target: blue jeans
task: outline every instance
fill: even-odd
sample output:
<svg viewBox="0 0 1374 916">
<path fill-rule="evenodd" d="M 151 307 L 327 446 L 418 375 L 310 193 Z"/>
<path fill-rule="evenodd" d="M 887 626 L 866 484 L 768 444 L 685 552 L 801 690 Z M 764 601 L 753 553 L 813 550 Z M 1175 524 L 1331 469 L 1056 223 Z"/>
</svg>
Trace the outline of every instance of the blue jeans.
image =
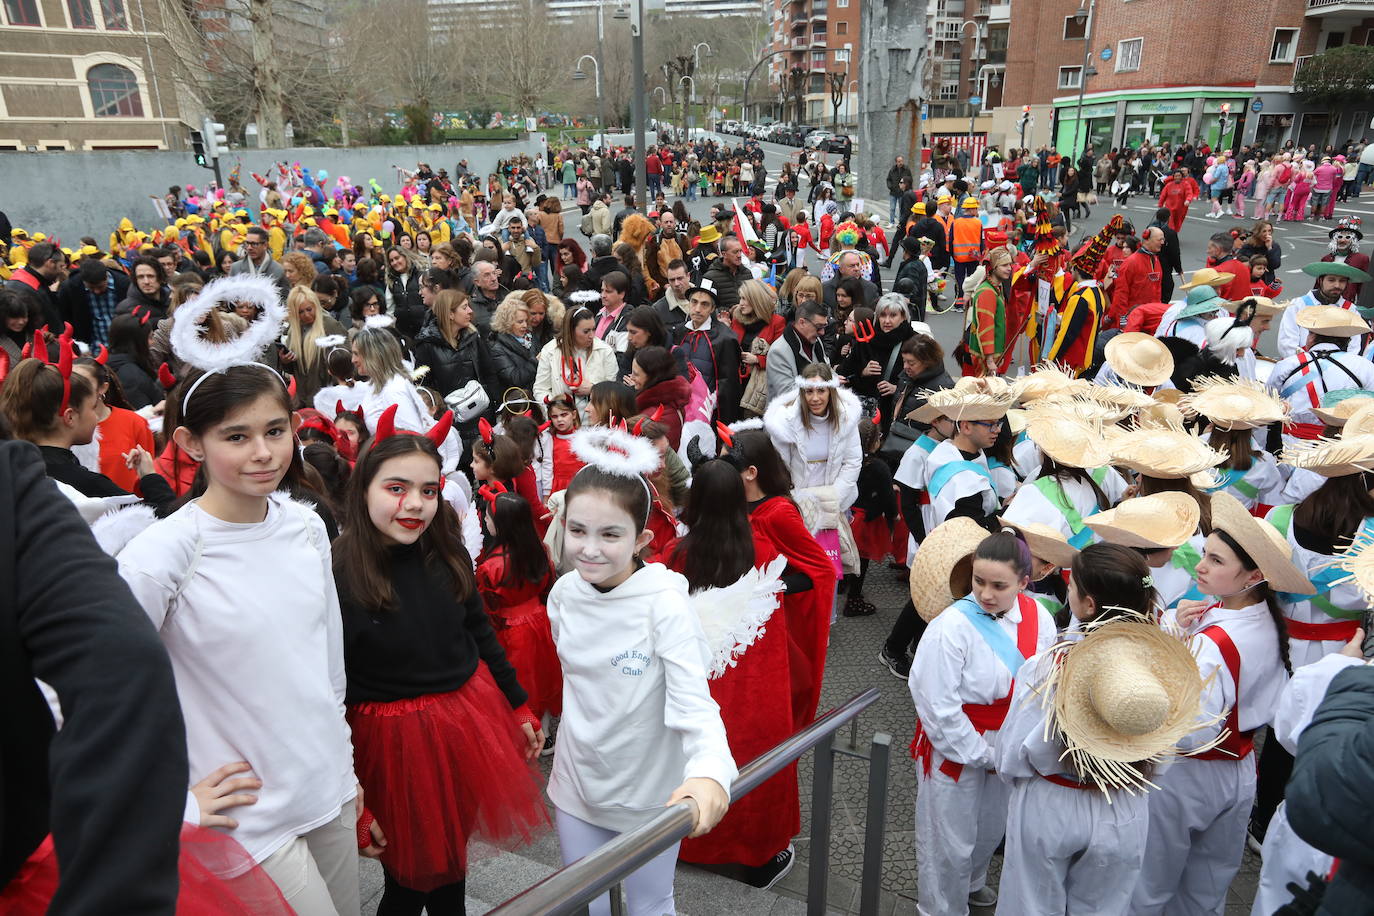
<svg viewBox="0 0 1374 916">
<path fill-rule="evenodd" d="M 895 196 L 889 196 L 889 207 L 890 213 L 889 222 L 895 224 L 897 221 L 897 210 L 899 202 L 899 198 Z"/>
<path fill-rule="evenodd" d="M 1374 166 L 1361 163 L 1358 168 L 1353 191 L 1350 197 L 1358 198 L 1361 192 L 1369 182 L 1371 173 L 1374 172 Z"/>
<path fill-rule="evenodd" d="M 648 193 L 655 196 L 662 190 L 662 175 L 651 173 L 647 175 Z"/>
<path fill-rule="evenodd" d="M 563 185 L 564 190 L 563 197 L 565 199 L 573 199 L 576 195 L 576 184 L 572 183 L 564 182 Z"/>
<path fill-rule="evenodd" d="M 697 189 L 698 191 L 697 183 L 693 182 L 688 182 L 686 185 L 686 200 L 697 200 Z"/>
</svg>

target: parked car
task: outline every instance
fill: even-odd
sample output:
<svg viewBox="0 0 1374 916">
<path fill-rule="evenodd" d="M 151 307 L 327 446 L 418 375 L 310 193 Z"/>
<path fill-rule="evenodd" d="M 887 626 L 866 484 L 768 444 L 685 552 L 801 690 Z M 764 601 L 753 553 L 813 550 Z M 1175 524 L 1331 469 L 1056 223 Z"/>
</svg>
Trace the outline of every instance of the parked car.
<svg viewBox="0 0 1374 916">
<path fill-rule="evenodd" d="M 855 144 L 855 139 L 852 135 L 840 134 L 831 137 L 827 139 L 825 147 L 826 152 L 843 154 L 847 152 L 852 155 Z"/>
<path fill-rule="evenodd" d="M 807 134 L 804 140 L 804 146 L 808 149 L 821 149 L 833 135 L 829 130 L 817 129 Z"/>
</svg>

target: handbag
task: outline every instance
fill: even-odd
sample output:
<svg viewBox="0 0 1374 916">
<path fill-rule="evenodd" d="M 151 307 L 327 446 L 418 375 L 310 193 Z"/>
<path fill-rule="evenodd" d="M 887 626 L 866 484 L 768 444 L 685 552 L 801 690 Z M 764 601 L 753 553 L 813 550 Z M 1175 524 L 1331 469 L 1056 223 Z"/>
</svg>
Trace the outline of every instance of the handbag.
<svg viewBox="0 0 1374 916">
<path fill-rule="evenodd" d="M 768 398 L 766 372 L 762 366 L 756 364 L 752 369 L 740 400 L 741 410 L 761 417 L 766 410 Z M 761 338 L 757 337 L 752 341 L 750 352 L 757 356 L 767 352 L 769 344 Z"/>
</svg>

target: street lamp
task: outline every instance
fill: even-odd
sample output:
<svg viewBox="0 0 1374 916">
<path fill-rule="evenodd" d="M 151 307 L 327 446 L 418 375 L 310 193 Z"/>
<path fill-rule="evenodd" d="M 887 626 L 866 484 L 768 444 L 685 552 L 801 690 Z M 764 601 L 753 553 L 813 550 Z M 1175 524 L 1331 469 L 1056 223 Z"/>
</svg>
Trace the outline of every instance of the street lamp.
<svg viewBox="0 0 1374 916">
<path fill-rule="evenodd" d="M 1085 27 L 1083 64 L 1080 76 L 1080 87 L 1078 96 L 1074 135 L 1074 140 L 1071 148 L 1073 156 L 1079 156 L 1079 132 L 1082 127 L 1082 109 L 1087 80 L 1092 75 L 1097 75 L 1090 62 L 1092 42 L 1092 29 L 1094 22 L 1095 0 L 1087 0 L 1086 8 L 1081 5 L 1073 15 L 1075 22 Z"/>
<path fill-rule="evenodd" d="M 976 20 L 965 20 L 961 23 L 959 35 L 962 41 L 964 28 L 970 25 L 974 26 L 974 51 L 970 66 L 974 67 L 970 78 L 976 91 L 978 75 L 980 71 L 977 67 L 977 62 L 980 58 L 982 27 Z M 970 112 L 968 138 L 968 151 L 971 161 L 973 152 L 974 120 L 977 108 L 971 100 L 969 104 Z M 974 96 L 970 93 L 970 100 Z"/>
<path fill-rule="evenodd" d="M 586 73 L 581 68 L 583 60 L 590 60 L 593 66 L 595 82 L 595 90 L 597 101 L 599 126 L 602 137 L 602 145 L 605 145 L 606 122 L 605 118 L 604 101 L 600 79 L 600 64 L 595 56 L 588 54 L 584 54 L 576 61 L 574 73 L 571 77 L 575 80 L 586 80 Z"/>
<path fill-rule="evenodd" d="M 854 114 L 852 110 L 853 104 L 856 100 L 858 82 L 857 78 L 849 81 L 846 92 L 846 125 L 851 124 L 851 119 Z"/>
</svg>

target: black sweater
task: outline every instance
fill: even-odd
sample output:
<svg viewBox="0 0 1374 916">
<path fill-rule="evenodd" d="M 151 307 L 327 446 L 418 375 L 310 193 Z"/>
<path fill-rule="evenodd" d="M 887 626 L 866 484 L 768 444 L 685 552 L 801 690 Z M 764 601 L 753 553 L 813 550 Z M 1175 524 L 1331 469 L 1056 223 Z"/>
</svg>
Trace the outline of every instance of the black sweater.
<svg viewBox="0 0 1374 916">
<path fill-rule="evenodd" d="M 0 706 L 0 887 L 4 886 L 50 830 L 53 836 L 63 879 L 48 912 L 64 914 L 173 914 L 177 896 L 179 835 L 188 782 L 186 738 L 170 662 L 153 626 L 70 502 L 48 481 L 38 450 L 28 442 L 0 442 L 0 692 L 7 698 Z M 34 678 L 50 683 L 59 696 L 65 721 L 59 733 Z"/>
<path fill-rule="evenodd" d="M 528 698 L 492 629 L 479 593 L 475 589 L 466 601 L 460 603 L 453 594 L 447 573 L 426 564 L 418 544 L 388 550 L 385 558 L 396 601 L 396 611 L 366 609 L 349 592 L 346 577 L 336 576 L 344 628 L 344 648 L 347 680 L 346 703 L 385 702 L 453 691 L 465 685 L 476 670 L 479 659 L 485 661 L 496 683 L 514 710 L 524 704 Z"/>
<path fill-rule="evenodd" d="M 892 472 L 885 462 L 876 457 L 870 457 L 862 464 L 857 480 L 858 495 L 852 508 L 864 510 L 867 518 L 871 520 L 881 516 L 885 517 L 890 524 L 894 524 L 898 516 L 898 508 L 897 499 L 894 493 Z"/>
<path fill-rule="evenodd" d="M 49 477 L 72 487 L 84 495 L 90 497 L 122 496 L 131 495 L 105 476 L 85 468 L 70 449 L 51 446 L 39 446 L 40 451 Z M 167 481 L 156 472 L 140 478 L 139 483 L 144 495 L 144 502 L 153 507 L 160 517 L 167 515 L 177 498 Z"/>
</svg>

